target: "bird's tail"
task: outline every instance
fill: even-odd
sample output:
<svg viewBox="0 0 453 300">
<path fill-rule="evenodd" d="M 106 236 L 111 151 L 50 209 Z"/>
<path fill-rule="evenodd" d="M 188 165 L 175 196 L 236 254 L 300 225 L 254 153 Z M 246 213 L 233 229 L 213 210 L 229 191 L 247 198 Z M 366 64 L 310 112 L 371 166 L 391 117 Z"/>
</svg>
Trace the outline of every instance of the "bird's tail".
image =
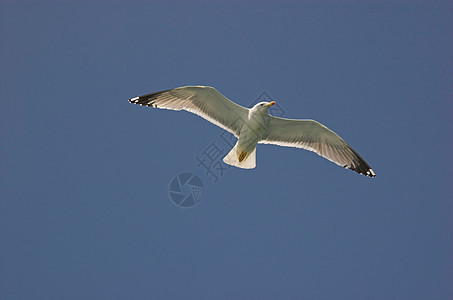
<svg viewBox="0 0 453 300">
<path fill-rule="evenodd" d="M 249 169 L 255 168 L 256 164 L 256 148 L 252 149 L 254 150 L 250 152 L 245 152 L 241 149 L 238 146 L 238 141 L 235 146 L 233 148 L 223 159 L 223 161 L 227 164 L 240 168 Z"/>
</svg>

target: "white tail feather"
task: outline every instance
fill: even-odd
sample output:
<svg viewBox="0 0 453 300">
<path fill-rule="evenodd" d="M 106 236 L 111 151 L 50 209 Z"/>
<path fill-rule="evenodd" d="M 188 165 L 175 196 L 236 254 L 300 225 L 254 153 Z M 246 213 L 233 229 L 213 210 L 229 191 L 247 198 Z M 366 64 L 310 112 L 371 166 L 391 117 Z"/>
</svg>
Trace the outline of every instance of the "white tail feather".
<svg viewBox="0 0 453 300">
<path fill-rule="evenodd" d="M 233 148 L 223 159 L 223 161 L 227 164 L 240 168 L 247 169 L 252 169 L 256 167 L 256 147 L 251 153 L 247 153 L 245 158 L 243 161 L 239 162 L 239 155 L 241 154 L 242 150 L 238 148 L 238 143 L 236 143 L 236 144 Z"/>
</svg>

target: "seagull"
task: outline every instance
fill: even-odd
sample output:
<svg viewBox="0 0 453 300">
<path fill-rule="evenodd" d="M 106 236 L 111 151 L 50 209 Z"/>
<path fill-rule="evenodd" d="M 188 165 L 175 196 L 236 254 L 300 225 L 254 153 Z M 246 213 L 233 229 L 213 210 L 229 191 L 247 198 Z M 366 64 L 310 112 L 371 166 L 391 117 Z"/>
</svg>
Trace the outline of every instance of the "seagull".
<svg viewBox="0 0 453 300">
<path fill-rule="evenodd" d="M 306 119 L 291 119 L 281 118 L 270 115 L 268 111 L 271 106 L 275 105 L 275 101 L 258 103 L 250 109 L 239 105 L 226 98 L 213 87 L 205 86 L 186 86 L 152 93 L 129 99 L 130 103 L 157 108 L 180 111 L 185 110 L 200 116 L 234 135 L 238 140 L 234 147 L 223 159 L 224 163 L 240 168 L 251 169 L 256 167 L 256 148 L 258 143 L 300 148 L 314 152 L 321 156 L 338 165 L 369 177 L 376 177 L 375 173 L 363 158 L 337 134 L 317 121 Z"/>
</svg>

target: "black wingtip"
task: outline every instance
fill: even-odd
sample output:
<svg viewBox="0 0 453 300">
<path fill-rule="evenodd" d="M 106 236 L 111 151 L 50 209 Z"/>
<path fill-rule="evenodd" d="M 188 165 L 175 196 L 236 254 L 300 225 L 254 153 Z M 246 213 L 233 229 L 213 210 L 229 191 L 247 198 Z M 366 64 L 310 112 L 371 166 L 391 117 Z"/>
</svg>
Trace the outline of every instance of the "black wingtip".
<svg viewBox="0 0 453 300">
<path fill-rule="evenodd" d="M 376 175 L 374 171 L 371 168 L 367 167 L 363 168 L 363 164 L 362 166 L 359 166 L 359 168 L 350 168 L 351 170 L 363 175 L 373 178 L 377 176 Z"/>
<path fill-rule="evenodd" d="M 136 97 L 129 99 L 128 102 L 131 103 L 137 103 L 140 97 Z"/>
<path fill-rule="evenodd" d="M 171 90 L 165 90 L 161 91 L 155 92 L 148 94 L 147 94 L 129 99 L 129 103 L 132 103 L 144 106 L 147 106 L 156 107 L 154 104 L 156 97 L 162 94 L 163 93 L 170 91 Z"/>
<path fill-rule="evenodd" d="M 375 173 L 367 162 L 351 147 L 348 148 L 353 152 L 355 156 L 354 163 L 350 166 L 344 166 L 358 173 L 372 178 L 376 177 Z"/>
</svg>

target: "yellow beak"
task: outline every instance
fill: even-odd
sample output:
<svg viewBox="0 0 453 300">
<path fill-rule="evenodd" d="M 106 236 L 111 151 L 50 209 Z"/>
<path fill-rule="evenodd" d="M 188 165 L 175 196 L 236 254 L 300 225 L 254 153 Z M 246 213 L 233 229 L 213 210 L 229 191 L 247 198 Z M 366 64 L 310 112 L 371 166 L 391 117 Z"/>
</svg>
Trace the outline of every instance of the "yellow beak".
<svg viewBox="0 0 453 300">
<path fill-rule="evenodd" d="M 271 102 L 266 106 L 269 107 L 276 104 L 276 103 L 277 102 L 273 101 Z"/>
</svg>

